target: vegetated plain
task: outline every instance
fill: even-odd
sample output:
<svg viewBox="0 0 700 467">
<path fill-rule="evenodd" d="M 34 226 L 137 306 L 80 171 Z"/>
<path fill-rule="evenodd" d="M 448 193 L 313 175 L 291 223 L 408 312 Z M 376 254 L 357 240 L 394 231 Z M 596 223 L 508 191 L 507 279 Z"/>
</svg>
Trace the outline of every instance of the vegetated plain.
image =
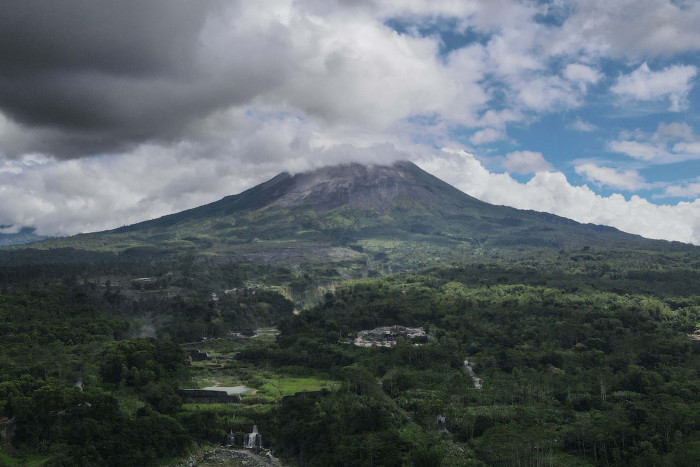
<svg viewBox="0 0 700 467">
<path fill-rule="evenodd" d="M 298 177 L 282 176 L 241 195 L 188 212 L 105 233 L 85 235 L 0 251 L 0 465 L 158 465 L 222 441 L 227 432 L 247 433 L 257 424 L 266 446 L 288 464 L 307 465 L 695 465 L 700 447 L 700 255 L 694 246 L 640 239 L 611 229 L 581 225 L 554 216 L 490 206 L 467 197 L 409 164 L 373 171 L 352 166 Z M 246 386 L 240 404 L 182 404 L 180 388 Z M 391 346 L 362 347 L 352 344 L 359 331 L 394 325 L 423 328 L 429 337 L 418 342 L 401 335 L 391 337 Z M 188 363 L 189 350 L 208 352 L 210 359 Z M 257 338 L 234 337 L 230 331 L 259 329 Z M 367 198 L 367 206 L 347 201 Z"/>
</svg>

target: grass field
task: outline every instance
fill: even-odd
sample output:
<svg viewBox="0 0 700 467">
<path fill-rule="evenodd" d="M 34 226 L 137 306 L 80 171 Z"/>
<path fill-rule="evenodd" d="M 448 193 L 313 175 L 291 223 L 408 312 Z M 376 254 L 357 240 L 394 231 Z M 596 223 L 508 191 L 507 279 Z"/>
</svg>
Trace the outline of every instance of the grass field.
<svg viewBox="0 0 700 467">
<path fill-rule="evenodd" d="M 340 383 L 336 381 L 323 379 L 276 376 L 268 379 L 259 389 L 259 393 L 276 397 L 280 397 L 306 391 L 316 391 L 326 389 L 333 391 L 339 388 Z"/>
<path fill-rule="evenodd" d="M 235 359 L 236 353 L 250 346 L 268 345 L 273 343 L 279 332 L 274 328 L 261 328 L 257 330 L 258 336 L 252 339 L 217 339 L 195 344 L 187 345 L 186 348 L 194 348 L 207 352 L 212 360 L 194 362 L 190 369 L 191 375 L 191 381 L 189 387 L 194 388 L 215 387 L 229 387 L 243 385 L 252 390 L 247 394 L 242 395 L 244 400 L 266 402 L 273 402 L 284 396 L 306 391 L 316 391 L 324 389 L 333 391 L 340 387 L 339 382 L 327 378 L 323 375 L 292 375 L 284 374 L 270 368 L 259 368 L 241 362 Z"/>
<path fill-rule="evenodd" d="M 0 447 L 0 467 L 20 466 L 23 467 L 37 467 L 45 465 L 50 459 L 49 457 L 37 455 L 20 456 L 16 457 L 11 455 L 5 451 L 3 447 Z"/>
</svg>

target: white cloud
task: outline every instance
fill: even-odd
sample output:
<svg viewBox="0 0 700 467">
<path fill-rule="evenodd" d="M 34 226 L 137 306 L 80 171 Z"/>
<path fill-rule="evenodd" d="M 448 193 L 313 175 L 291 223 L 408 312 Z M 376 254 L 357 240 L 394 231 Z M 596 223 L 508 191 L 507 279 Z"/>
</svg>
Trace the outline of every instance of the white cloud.
<svg viewBox="0 0 700 467">
<path fill-rule="evenodd" d="M 545 171 L 551 171 L 553 168 L 550 163 L 546 161 L 542 154 L 538 152 L 528 151 L 517 151 L 507 154 L 501 164 L 502 164 L 503 168 L 512 173 L 527 174 Z"/>
<path fill-rule="evenodd" d="M 630 74 L 619 77 L 615 85 L 611 87 L 611 91 L 625 98 L 647 101 L 654 101 L 668 98 L 670 102 L 669 110 L 677 112 L 687 106 L 687 97 L 692 87 L 692 80 L 697 74 L 697 67 L 687 65 L 677 65 L 668 67 L 660 71 L 651 71 L 646 62 Z"/>
<path fill-rule="evenodd" d="M 477 113 L 485 107 L 490 98 L 484 85 L 486 55 L 483 46 L 475 44 L 454 51 L 449 54 L 446 65 L 446 72 L 450 80 L 456 87 L 456 94 L 445 108 L 441 112 L 445 119 L 471 126 L 476 126 L 475 120 Z"/>
<path fill-rule="evenodd" d="M 502 34 L 494 36 L 489 42 L 487 46 L 488 55 L 492 68 L 500 75 L 507 77 L 517 77 L 523 74 L 544 68 L 544 63 L 542 59 L 533 53 L 529 49 L 532 45 L 532 32 L 525 29 L 518 31 L 507 31 Z"/>
<path fill-rule="evenodd" d="M 331 17 L 327 18 L 295 18 L 289 25 L 294 46 L 294 65 L 283 85 L 270 94 L 274 101 L 285 101 L 308 114 L 338 122 L 364 126 L 387 126 L 400 119 L 416 114 L 428 114 L 442 111 L 458 98 L 456 83 L 450 79 L 443 65 L 437 61 L 437 41 L 432 38 L 418 38 L 398 34 L 379 23 L 368 18 Z"/>
<path fill-rule="evenodd" d="M 520 121 L 523 120 L 524 116 L 522 112 L 509 109 L 498 110 L 490 109 L 482 114 L 478 124 L 480 126 L 484 126 L 504 128 L 507 123 Z"/>
<path fill-rule="evenodd" d="M 638 160 L 654 164 L 667 164 L 700 158 L 700 138 L 686 122 L 681 123 L 659 124 L 656 131 L 652 134 L 645 133 L 639 129 L 633 132 L 622 132 L 618 140 L 610 142 L 608 146 L 611 151 L 625 154 Z"/>
<path fill-rule="evenodd" d="M 589 84 L 595 84 L 600 80 L 602 76 L 600 72 L 589 66 L 578 63 L 574 63 L 566 66 L 564 70 L 564 76 L 571 81 L 581 82 Z"/>
<path fill-rule="evenodd" d="M 387 162 L 408 157 L 399 148 L 406 144 L 399 138 L 386 142 L 392 136 L 385 133 L 348 133 L 309 119 L 300 119 L 293 115 L 252 115 L 243 110 L 230 110 L 201 122 L 200 127 L 191 129 L 197 136 L 208 135 L 207 143 L 186 141 L 172 144 L 143 144 L 128 152 L 102 157 L 64 160 L 29 155 L 17 160 L 0 160 L 0 225 L 35 226 L 40 234 L 65 235 L 115 228 L 201 205 L 241 191 L 264 181 L 285 170 L 292 172 L 308 170 L 324 165 L 354 161 L 368 163 Z"/>
<path fill-rule="evenodd" d="M 691 141 L 697 139 L 697 138 L 692 127 L 685 122 L 673 122 L 668 124 L 661 122 L 658 126 L 654 136 L 657 139 L 666 137 L 678 139 L 686 141 Z"/>
<path fill-rule="evenodd" d="M 528 183 L 519 183 L 507 174 L 491 173 L 472 155 L 459 151 L 435 151 L 398 140 L 391 144 L 373 143 L 369 145 L 334 143 L 345 138 L 318 125 L 314 131 L 307 131 L 306 123 L 292 117 L 273 120 L 254 118 L 244 114 L 228 117 L 238 118 L 241 129 L 211 146 L 200 146 L 184 143 L 169 146 L 149 145 L 118 156 L 62 161 L 48 159 L 26 160 L 20 171 L 0 172 L 0 224 L 37 226 L 40 233 L 65 234 L 113 228 L 200 205 L 243 190 L 273 176 L 283 170 L 297 171 L 310 169 L 322 165 L 350 161 L 389 163 L 393 160 L 413 157 L 422 167 L 470 194 L 491 203 L 550 212 L 580 221 L 611 225 L 626 231 L 654 238 L 672 239 L 700 244 L 700 201 L 669 206 L 656 206 L 634 195 L 629 201 L 620 195 L 601 197 L 588 188 L 570 185 L 563 174 L 556 172 L 538 172 Z M 509 158 L 514 164 L 520 156 L 528 162 L 542 162 L 538 153 L 512 153 Z"/>
<path fill-rule="evenodd" d="M 583 120 L 579 117 L 574 121 L 567 126 L 568 128 L 576 131 L 585 132 L 591 132 L 596 130 L 597 128 L 596 126 L 590 123 Z"/>
<path fill-rule="evenodd" d="M 617 49 L 618 31 L 634 32 L 641 21 L 648 29 L 637 34 L 632 46 L 651 34 L 656 38 L 675 37 L 675 44 L 698 45 L 689 39 L 698 34 L 695 27 L 700 9 L 693 4 L 681 11 L 676 5 L 660 0 L 606 2 L 593 0 L 568 5 L 561 2 L 524 2 L 513 0 L 413 0 L 407 1 L 271 0 L 262 2 L 223 2 L 228 7 L 206 16 L 202 29 L 191 36 L 197 38 L 191 58 L 176 60 L 174 65 L 196 68 L 194 75 L 137 80 L 137 86 L 128 79 L 111 77 L 118 97 L 109 101 L 120 115 L 135 111 L 132 100 L 121 98 L 125 95 L 138 95 L 148 109 L 163 109 L 162 102 L 172 102 L 167 114 L 185 113 L 166 130 L 159 119 L 145 117 L 143 121 L 160 123 L 147 131 L 137 125 L 134 131 L 161 132 L 160 140 L 178 141 L 189 135 L 181 133 L 195 123 L 196 118 L 207 118 L 227 108 L 247 108 L 274 104 L 300 114 L 301 118 L 318 117 L 338 126 L 352 127 L 359 132 L 393 128 L 406 118 L 426 115 L 472 128 L 504 128 L 479 122 L 479 114 L 488 108 L 489 100 L 504 91 L 506 111 L 518 117 L 508 121 L 523 121 L 532 115 L 579 106 L 588 86 L 600 82 L 599 59 Z M 450 24 L 458 33 L 470 30 L 483 35 L 484 40 L 439 56 L 440 40 L 437 36 L 421 37 L 414 29 L 400 35 L 385 24 L 387 20 L 399 18 L 411 25 Z M 0 119 L 0 152 L 18 154 L 28 146 L 51 153 L 51 145 L 37 146 L 37 140 L 60 137 L 39 131 L 11 128 Z M 665 94 L 675 105 L 682 106 L 684 94 L 676 89 Z M 543 14 L 555 14 L 564 26 L 536 21 Z M 597 53 L 580 54 L 580 45 L 591 43 Z M 671 67 L 659 73 L 688 71 L 689 67 Z M 552 63 L 564 64 L 560 77 Z M 641 17 L 630 22 L 630 11 Z M 577 41 L 562 40 L 563 32 Z M 101 96 L 99 84 L 91 91 Z M 154 140 L 138 133 L 144 142 Z M 101 77 L 95 82 L 104 84 L 108 79 Z M 74 79 L 68 85 L 74 90 Z"/>
<path fill-rule="evenodd" d="M 543 112 L 563 107 L 566 108 L 572 108 L 580 105 L 582 96 L 574 90 L 571 83 L 556 76 L 542 76 L 538 77 L 526 78 L 519 82 L 516 87 L 518 100 L 528 108 L 536 111 Z"/>
<path fill-rule="evenodd" d="M 700 197 L 700 178 L 698 178 L 697 181 L 678 185 L 673 185 L 666 187 L 665 191 L 661 197 L 671 197 L 692 198 L 696 198 Z"/>
<path fill-rule="evenodd" d="M 589 66 L 577 63 L 566 65 L 563 73 L 565 78 L 577 84 L 581 92 L 586 92 L 588 86 L 597 83 L 602 78 L 602 74 L 595 69 Z"/>
<path fill-rule="evenodd" d="M 647 56 L 668 56 L 673 54 L 700 50 L 700 31 L 697 27 L 700 22 L 700 3 L 693 1 L 684 3 L 672 0 L 575 0 L 563 3 L 572 13 L 561 29 L 555 31 L 548 44 L 552 52 L 574 54 L 579 51 L 590 57 L 603 57 L 636 59 Z"/>
<path fill-rule="evenodd" d="M 220 190 L 228 183 L 233 190 L 245 183 L 244 172 L 237 174 L 225 166 L 223 162 L 190 164 L 184 163 L 191 146 L 175 147 L 142 146 L 133 153 L 114 157 L 79 159 L 65 161 L 50 160 L 40 165 L 24 167 L 21 172 L 0 174 L 0 218 L 4 223 L 25 226 L 36 226 L 41 234 L 71 234 L 117 227 L 209 202 L 217 198 L 211 194 Z"/>
<path fill-rule="evenodd" d="M 640 130 L 636 130 L 634 134 L 637 139 L 653 141 L 661 145 L 666 145 L 672 148 L 672 152 L 696 152 L 692 149 L 695 143 L 700 142 L 700 135 L 697 135 L 692 127 L 687 122 L 676 122 L 668 123 L 660 122 L 656 130 L 653 134 L 649 135 Z"/>
<path fill-rule="evenodd" d="M 695 142 L 684 142 L 678 143 L 673 146 L 673 151 L 679 153 L 686 153 L 694 155 L 700 155 L 700 140 Z"/>
<path fill-rule="evenodd" d="M 583 223 L 592 223 L 612 226 L 626 232 L 639 234 L 649 238 L 672 240 L 700 244 L 700 200 L 679 203 L 675 205 L 656 205 L 636 195 L 628 199 L 619 194 L 605 197 L 598 195 L 586 186 L 572 186 L 561 172 L 538 172 L 528 183 L 519 183 L 506 174 L 491 173 L 472 155 L 459 149 L 423 157 L 418 163 L 423 168 L 454 185 L 469 194 L 489 203 L 548 212 L 570 218 Z"/>
<path fill-rule="evenodd" d="M 610 142 L 609 147 L 611 151 L 626 154 L 633 158 L 645 161 L 650 161 L 662 159 L 667 159 L 671 156 L 665 149 L 654 144 L 644 142 L 632 141 L 622 141 L 621 140 Z"/>
<path fill-rule="evenodd" d="M 475 145 L 485 144 L 506 139 L 506 124 L 523 120 L 524 116 L 522 112 L 509 109 L 505 109 L 499 110 L 489 109 L 481 115 L 476 125 L 485 127 L 475 132 L 470 138 L 470 142 Z"/>
<path fill-rule="evenodd" d="M 489 143 L 504 139 L 505 135 L 503 131 L 492 128 L 487 128 L 478 131 L 473 134 L 470 138 L 470 142 L 476 145 L 480 145 Z"/>
<path fill-rule="evenodd" d="M 22 226 L 16 226 L 12 225 L 14 226 L 4 227 L 0 227 L 0 233 L 5 234 L 14 234 L 18 233 L 22 230 Z"/>
<path fill-rule="evenodd" d="M 649 186 L 641 175 L 635 170 L 620 170 L 613 168 L 600 166 L 590 163 L 577 165 L 575 168 L 577 174 L 585 176 L 587 180 L 599 186 L 605 185 L 614 188 L 630 191 L 644 188 Z"/>
</svg>

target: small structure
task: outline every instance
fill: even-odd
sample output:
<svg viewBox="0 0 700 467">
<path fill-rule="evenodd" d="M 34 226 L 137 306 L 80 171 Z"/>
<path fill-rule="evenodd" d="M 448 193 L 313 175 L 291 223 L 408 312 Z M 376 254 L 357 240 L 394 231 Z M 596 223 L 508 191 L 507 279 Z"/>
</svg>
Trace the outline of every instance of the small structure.
<svg viewBox="0 0 700 467">
<path fill-rule="evenodd" d="M 257 337 L 257 330 L 255 329 L 239 329 L 235 330 L 231 330 L 229 334 L 230 334 L 231 337 L 236 338 L 242 339 L 247 338 L 252 338 Z"/>
<path fill-rule="evenodd" d="M 205 352 L 203 352 L 197 349 L 189 349 L 187 350 L 189 358 L 193 361 L 202 361 L 211 360 L 211 357 Z"/>
<path fill-rule="evenodd" d="M 417 328 L 412 328 L 395 325 L 394 326 L 380 327 L 370 330 L 366 330 L 360 331 L 354 341 L 354 345 L 362 347 L 392 347 L 396 345 L 396 338 L 403 337 L 420 342 L 426 342 L 428 339 L 428 335 L 421 327 Z"/>
<path fill-rule="evenodd" d="M 214 386 L 201 388 L 204 390 L 221 391 L 226 392 L 229 396 L 233 395 L 237 395 L 250 393 L 255 391 L 250 389 L 243 385 L 226 387 L 222 386 Z"/>
<path fill-rule="evenodd" d="M 247 449 L 262 449 L 262 435 L 259 434 L 258 430 L 257 425 L 254 425 L 252 433 L 244 434 L 243 447 Z"/>
<path fill-rule="evenodd" d="M 132 282 L 136 282 L 137 283 L 142 282 L 140 283 L 151 282 L 155 280 L 155 279 L 148 277 L 141 277 L 143 278 L 138 278 L 132 279 Z"/>
<path fill-rule="evenodd" d="M 256 290 L 260 288 L 260 284 L 253 284 L 249 286 L 240 287 L 224 290 L 224 294 L 228 295 L 233 294 L 245 294 L 250 293 L 254 295 Z"/>
</svg>

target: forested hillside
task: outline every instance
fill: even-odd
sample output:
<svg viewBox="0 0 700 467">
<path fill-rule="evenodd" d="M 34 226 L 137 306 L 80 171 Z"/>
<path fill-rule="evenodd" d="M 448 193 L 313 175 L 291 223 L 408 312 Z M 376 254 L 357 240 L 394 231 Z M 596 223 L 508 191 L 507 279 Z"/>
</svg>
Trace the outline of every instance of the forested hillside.
<svg viewBox="0 0 700 467">
<path fill-rule="evenodd" d="M 437 270 L 431 274 L 361 282 L 345 288 L 314 309 L 280 324 L 282 333 L 274 347 L 243 353 L 242 358 L 288 367 L 315 368 L 345 382 L 341 392 L 317 397 L 303 397 L 279 408 L 285 423 L 278 427 L 278 443 L 290 455 L 310 465 L 345 465 L 350 458 L 368 465 L 588 465 L 593 464 L 694 465 L 700 448 L 700 341 L 690 337 L 700 322 L 700 296 L 657 298 L 649 295 L 601 292 L 586 288 L 573 292 L 554 287 L 514 284 L 506 271 L 499 272 L 499 285 L 480 285 L 463 279 L 459 270 Z M 360 348 L 345 342 L 360 330 L 396 324 L 425 327 L 431 339 L 422 346 L 400 338 L 393 348 Z M 478 390 L 464 364 L 467 359 L 484 385 Z M 437 423 L 438 416 L 446 417 L 443 426 Z"/>
<path fill-rule="evenodd" d="M 586 249 L 543 258 L 431 268 L 417 274 L 360 279 L 326 291 L 319 304 L 294 315 L 287 295 L 301 278 L 305 289 L 320 277 L 284 269 L 230 264 L 198 273 L 191 260 L 145 264 L 155 280 L 114 285 L 120 265 L 85 265 L 82 275 L 70 267 L 51 280 L 28 272 L 27 280 L 5 280 L 0 297 L 2 321 L 0 413 L 5 431 L 0 460 L 8 465 L 32 461 L 49 465 L 151 465 L 221 440 L 228 431 L 249 432 L 257 424 L 268 448 L 289 463 L 303 465 L 693 465 L 700 452 L 700 301 L 696 261 L 691 256 L 608 253 Z M 178 388 L 202 387 L 216 382 L 244 385 L 258 392 L 244 395 L 242 403 L 207 406 L 183 404 Z M 415 341 L 403 333 L 386 339 L 381 330 L 363 346 L 357 345 L 358 332 L 393 326 L 423 329 L 427 335 Z M 280 332 L 249 339 L 230 338 L 229 329 L 276 326 Z M 195 342 L 184 347 L 209 352 L 215 361 L 187 365 L 186 354 L 178 343 Z M 251 276 L 277 285 L 250 283 Z M 98 272 L 105 284 L 87 279 Z M 329 275 L 327 266 L 315 270 Z"/>
</svg>

